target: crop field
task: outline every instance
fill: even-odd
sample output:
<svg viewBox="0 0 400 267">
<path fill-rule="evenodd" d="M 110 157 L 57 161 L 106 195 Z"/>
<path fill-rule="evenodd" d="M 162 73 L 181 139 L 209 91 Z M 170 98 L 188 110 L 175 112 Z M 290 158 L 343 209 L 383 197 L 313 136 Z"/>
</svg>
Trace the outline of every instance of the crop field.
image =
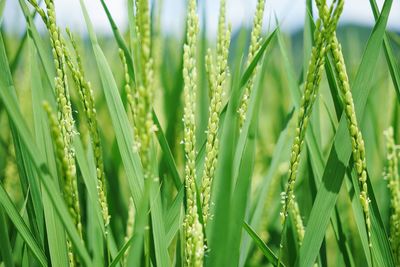
<svg viewBox="0 0 400 267">
<path fill-rule="evenodd" d="M 394 1 L 387 0 L 380 6 L 373 0 L 363 2 L 374 16 L 375 22 L 371 27 L 341 23 L 343 10 L 349 0 L 305 0 L 303 7 L 307 14 L 299 31 L 289 34 L 281 29 L 279 20 L 274 23 L 264 22 L 265 14 L 274 14 L 268 10 L 268 1 L 256 0 L 251 25 L 232 28 L 227 15 L 230 0 L 219 0 L 216 37 L 207 33 L 204 3 L 194 0 L 185 1 L 185 19 L 181 34 L 167 34 L 162 19 L 163 0 L 126 0 L 127 26 L 121 29 L 108 7 L 111 1 L 99 0 L 111 31 L 110 36 L 95 31 L 85 0 L 77 0 L 85 31 L 70 30 L 59 22 L 56 10 L 57 0 L 0 0 L 0 267 L 23 266 L 161 266 L 217 267 L 224 266 L 347 266 L 400 267 L 400 34 L 387 26 Z M 5 4 L 14 1 L 25 24 L 21 33 L 7 31 L 3 25 Z"/>
</svg>

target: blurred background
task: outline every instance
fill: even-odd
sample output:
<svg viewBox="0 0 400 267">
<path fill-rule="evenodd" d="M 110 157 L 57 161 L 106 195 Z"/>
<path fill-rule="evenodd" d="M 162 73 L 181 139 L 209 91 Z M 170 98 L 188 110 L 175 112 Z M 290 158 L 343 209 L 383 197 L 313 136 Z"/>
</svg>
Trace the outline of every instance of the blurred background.
<svg viewBox="0 0 400 267">
<path fill-rule="evenodd" d="M 266 3 L 266 10 L 264 20 L 264 28 L 275 26 L 275 17 L 280 23 L 283 30 L 287 32 L 295 32 L 303 27 L 305 14 L 305 0 L 268 0 Z M 161 23 L 163 32 L 171 34 L 182 35 L 183 31 L 185 17 L 185 0 L 168 0 L 158 1 L 152 0 L 151 2 L 162 3 L 162 14 Z M 369 26 L 374 25 L 374 19 L 369 4 L 369 0 L 347 0 L 344 7 L 344 11 L 341 18 L 341 25 L 346 24 L 355 24 L 363 26 Z M 76 31 L 82 32 L 86 31 L 78 0 L 55 0 L 55 4 L 59 23 L 60 26 L 67 26 Z M 227 0 L 227 13 L 228 19 L 231 23 L 234 31 L 242 25 L 251 25 L 252 19 L 256 4 L 256 0 Z M 22 32 L 25 27 L 25 22 L 17 0 L 10 0 L 6 2 L 4 18 L 4 26 L 7 31 Z M 99 0 L 86 0 L 91 18 L 98 33 L 111 34 L 111 29 L 105 14 Z M 203 14 L 206 14 L 207 34 L 210 36 L 215 36 L 217 24 L 219 1 L 213 0 L 199 0 L 199 8 L 203 10 Z M 108 0 L 106 2 L 119 28 L 123 30 L 127 27 L 127 19 L 126 0 Z M 388 24 L 388 28 L 392 30 L 400 30 L 400 1 L 394 1 L 392 6 L 391 13 Z M 377 3 L 380 8 L 385 0 L 376 0 Z"/>
</svg>

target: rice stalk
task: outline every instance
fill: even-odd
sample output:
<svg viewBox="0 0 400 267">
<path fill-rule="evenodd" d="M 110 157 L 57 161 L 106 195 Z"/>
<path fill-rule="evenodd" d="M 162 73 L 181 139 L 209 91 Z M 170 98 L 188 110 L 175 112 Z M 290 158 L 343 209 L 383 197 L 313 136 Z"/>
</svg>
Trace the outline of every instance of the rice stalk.
<svg viewBox="0 0 400 267">
<path fill-rule="evenodd" d="M 73 141 L 73 137 L 76 133 L 74 126 L 74 121 L 72 115 L 72 110 L 69 92 L 68 80 L 66 71 L 67 67 L 62 39 L 59 28 L 56 23 L 56 17 L 54 3 L 52 0 L 45 0 L 46 8 L 46 13 L 39 6 L 36 0 L 28 0 L 31 4 L 41 16 L 48 30 L 50 38 L 52 49 L 54 64 L 56 69 L 55 86 L 56 99 L 58 111 L 58 125 L 63 142 L 64 164 L 68 168 L 64 170 L 65 174 L 64 189 L 63 193 L 70 210 L 71 216 L 73 217 L 79 234 L 82 240 L 82 230 L 78 191 L 77 184 L 75 154 L 72 143 Z"/>
<path fill-rule="evenodd" d="M 75 65 L 65 45 L 63 47 L 67 64 L 72 74 L 72 77 L 78 89 L 78 94 L 83 105 L 84 111 L 88 125 L 88 130 L 91 142 L 92 142 L 92 148 L 95 161 L 97 184 L 97 188 L 100 204 L 102 211 L 103 220 L 106 230 L 110 221 L 106 193 L 106 180 L 104 170 L 104 166 L 99 128 L 97 121 L 97 113 L 94 102 L 93 90 L 92 90 L 90 82 L 87 81 L 82 64 L 82 61 L 75 41 L 70 31 L 67 28 L 67 33 L 72 44 L 77 64 Z"/>
<path fill-rule="evenodd" d="M 304 226 L 300 211 L 299 206 L 297 201 L 292 201 L 290 210 L 292 214 L 294 222 L 294 228 L 295 226 L 298 241 L 298 245 L 301 246 L 304 238 L 305 229 Z"/>
<path fill-rule="evenodd" d="M 70 173 L 70 168 L 67 155 L 64 153 L 65 147 L 64 139 L 62 133 L 60 129 L 59 123 L 51 108 L 49 103 L 46 101 L 43 102 L 43 107 L 47 114 L 49 122 L 51 129 L 51 134 L 54 144 L 55 151 L 57 160 L 61 166 L 61 171 L 62 175 L 65 180 L 70 180 L 74 179 L 71 172 Z M 73 251 L 72 243 L 67 239 L 68 257 L 70 266 L 76 266 L 76 260 Z M 80 214 L 75 214 L 73 210 L 72 211 L 70 207 L 70 212 L 73 216 L 74 222 L 77 226 L 78 232 L 82 241 L 83 239 L 82 232 L 82 228 Z"/>
<path fill-rule="evenodd" d="M 153 60 L 151 56 L 151 25 L 149 4 L 148 0 L 136 0 L 136 17 L 135 17 L 137 37 L 139 46 L 139 51 L 136 52 L 139 54 L 139 63 L 135 66 L 139 67 L 139 73 L 136 86 L 137 93 L 136 100 L 136 120 L 134 122 L 137 133 L 138 140 L 136 141 L 138 150 L 141 158 L 142 164 L 145 170 L 145 178 L 149 178 L 150 174 L 150 150 L 150 144 L 152 135 L 156 129 L 152 119 L 152 106 L 154 95 L 154 68 Z"/>
<path fill-rule="evenodd" d="M 398 165 L 399 153 L 399 146 L 395 144 L 393 136 L 393 128 L 391 127 L 384 132 L 386 140 L 387 165 L 385 171 L 384 176 L 387 181 L 387 186 L 389 190 L 390 194 L 391 213 L 390 218 L 390 234 L 389 239 L 391 243 L 392 250 L 398 264 L 400 263 L 400 186 Z"/>
<path fill-rule="evenodd" d="M 135 149 L 139 150 L 139 146 L 137 142 L 139 142 L 139 138 L 137 126 L 138 116 L 138 108 L 137 101 L 138 103 L 136 88 L 134 85 L 132 89 L 132 87 L 130 77 L 128 71 L 128 67 L 125 55 L 122 49 L 119 50 L 119 55 L 123 66 L 124 72 L 124 81 L 125 83 L 124 88 L 129 108 L 129 112 L 131 115 L 132 124 L 133 128 L 134 138 L 136 148 Z"/>
<path fill-rule="evenodd" d="M 196 143 L 195 134 L 196 130 L 195 123 L 195 97 L 197 77 L 196 60 L 197 41 L 199 25 L 197 13 L 196 0 L 190 0 L 188 4 L 187 31 L 187 42 L 184 46 L 183 65 L 184 93 L 184 115 L 183 119 L 184 125 L 184 148 L 186 161 L 185 164 L 185 182 L 187 207 L 184 222 L 185 248 L 185 258 L 186 266 L 203 266 L 204 244 L 203 229 L 199 221 L 199 217 L 197 209 L 196 187 L 195 183 L 196 179 Z"/>
<path fill-rule="evenodd" d="M 217 48 L 217 57 L 216 66 L 214 67 L 211 50 L 208 50 L 206 61 L 206 68 L 208 75 L 211 99 L 209 109 L 209 116 L 207 130 L 207 136 L 204 169 L 202 178 L 201 193 L 202 209 L 204 226 L 205 227 L 210 216 L 209 211 L 212 180 L 213 180 L 215 173 L 216 165 L 218 157 L 219 141 L 217 136 L 219 125 L 219 116 L 222 106 L 222 98 L 224 94 L 224 89 L 226 80 L 228 73 L 228 56 L 230 41 L 230 28 L 227 28 L 226 23 L 226 14 L 225 0 L 220 0 L 220 9 L 218 33 Z"/>
<path fill-rule="evenodd" d="M 62 143 L 57 143 L 59 153 L 63 152 L 63 156 L 58 155 L 62 165 L 64 182 L 64 187 L 63 194 L 69 208 L 69 211 L 73 219 L 80 238 L 83 240 L 80 206 L 79 201 L 79 194 L 77 184 L 77 180 L 75 156 L 75 152 L 73 146 L 73 138 L 76 133 L 74 126 L 74 120 L 72 114 L 72 108 L 70 99 L 67 72 L 67 66 L 64 46 L 59 28 L 56 23 L 56 17 L 54 3 L 52 0 L 45 0 L 46 8 L 46 13 L 39 6 L 36 0 L 28 0 L 31 4 L 40 15 L 44 22 L 49 33 L 52 49 L 53 59 L 56 71 L 55 84 L 55 90 L 58 113 L 57 119 L 57 123 L 53 123 L 53 128 L 59 128 L 59 135 L 62 139 Z M 67 241 L 70 266 L 76 265 L 76 259 L 73 253 L 71 241 Z M 50 106 L 47 104 L 43 105 L 48 113 L 51 113 Z M 62 151 L 60 146 L 63 146 Z"/>
<path fill-rule="evenodd" d="M 254 17 L 253 24 L 253 28 L 251 34 L 250 44 L 248 56 L 246 66 L 250 65 L 259 49 L 261 44 L 261 37 L 263 20 L 265 5 L 265 0 L 258 0 Z M 239 129 L 241 129 L 243 125 L 245 120 L 249 102 L 250 98 L 250 94 L 254 84 L 254 76 L 258 69 L 257 67 L 256 69 L 247 83 L 240 103 L 238 112 L 239 114 Z"/>
<path fill-rule="evenodd" d="M 319 17 L 316 23 L 316 28 L 314 34 L 314 45 L 312 49 L 309 65 L 304 86 L 304 91 L 301 98 L 300 106 L 297 117 L 297 125 L 295 131 L 295 136 L 291 151 L 290 164 L 288 176 L 288 181 L 285 192 L 281 193 L 282 202 L 281 221 L 284 231 L 286 227 L 286 220 L 288 213 L 288 209 L 293 208 L 293 204 L 295 201 L 294 188 L 300 161 L 300 156 L 304 142 L 305 135 L 312 109 L 314 103 L 318 93 L 319 86 L 324 68 L 324 59 L 331 34 L 336 28 L 340 14 L 342 13 L 343 1 L 339 0 L 339 2 L 334 9 L 335 2 L 333 2 L 330 9 L 326 8 L 325 1 L 326 0 L 316 1 L 319 13 Z M 281 238 L 281 242 L 280 246 L 282 250 L 283 235 Z"/>
<path fill-rule="evenodd" d="M 331 49 L 335 64 L 334 64 L 336 73 L 338 78 L 341 97 L 344 105 L 344 111 L 348 125 L 349 132 L 351 137 L 352 153 L 360 188 L 360 200 L 363 210 L 366 227 L 367 231 L 369 246 L 372 247 L 371 236 L 371 221 L 369 211 L 369 204 L 370 200 L 368 196 L 367 175 L 364 140 L 361 132 L 358 126 L 354 105 L 354 103 L 350 88 L 349 80 L 347 74 L 344 60 L 340 45 L 337 39 L 335 32 L 332 32 Z"/>
</svg>

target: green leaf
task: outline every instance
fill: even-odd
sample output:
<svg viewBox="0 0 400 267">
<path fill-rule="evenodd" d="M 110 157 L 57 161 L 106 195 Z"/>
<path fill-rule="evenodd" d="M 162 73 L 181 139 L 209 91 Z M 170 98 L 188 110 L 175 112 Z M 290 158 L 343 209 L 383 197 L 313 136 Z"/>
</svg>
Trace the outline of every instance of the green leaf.
<svg viewBox="0 0 400 267">
<path fill-rule="evenodd" d="M 289 121 L 279 135 L 273 154 L 274 156 L 272 159 L 270 166 L 266 175 L 262 178 L 260 191 L 253 201 L 253 205 L 254 207 L 250 209 L 249 216 L 249 225 L 253 228 L 258 228 L 260 223 L 264 208 L 265 204 L 266 196 L 273 177 L 276 173 L 281 162 L 289 157 L 289 153 L 290 145 L 289 138 L 288 127 L 293 118 L 293 111 L 289 115 L 288 121 Z M 240 266 L 244 266 L 247 258 L 250 251 L 250 240 L 248 236 L 243 236 L 244 239 L 242 243 L 240 259 Z"/>
<path fill-rule="evenodd" d="M 278 258 L 273 252 L 264 242 L 247 222 L 243 222 L 243 227 L 255 243 L 257 246 L 262 252 L 269 262 L 275 266 L 278 266 Z M 280 266 L 285 267 L 284 263 L 280 263 Z"/>
<path fill-rule="evenodd" d="M 22 218 L 19 214 L 8 195 L 0 183 L 0 202 L 4 209 L 15 226 L 30 249 L 36 258 L 42 266 L 48 266 L 47 260 L 45 255 L 43 251 L 40 247 Z"/>
<path fill-rule="evenodd" d="M 150 200 L 150 192 L 154 184 L 152 180 L 146 179 L 145 184 L 144 193 L 140 203 L 139 204 L 137 210 L 138 211 L 135 217 L 135 223 L 132 242 L 128 255 L 128 266 L 140 266 L 140 262 L 142 253 L 142 249 L 144 241 L 144 237 L 146 229 L 146 226 L 148 222 L 148 217 L 147 215 L 149 210 Z"/>
<path fill-rule="evenodd" d="M 150 201 L 151 219 L 153 235 L 156 260 L 156 266 L 171 266 L 168 251 L 168 244 L 165 233 L 165 229 L 163 219 L 163 214 L 162 205 L 159 186 L 159 179 L 153 178 L 150 193 Z M 158 172 L 157 169 L 157 157 L 154 144 L 150 153 L 150 162 L 152 162 L 152 177 L 156 177 Z"/>
<path fill-rule="evenodd" d="M 119 31 L 117 26 L 113 18 L 112 17 L 110 12 L 104 0 L 100 0 L 102 6 L 106 13 L 107 19 L 108 19 L 112 29 L 115 38 L 118 44 L 119 48 L 123 50 L 127 63 L 129 76 L 131 77 L 133 83 L 135 83 L 135 76 L 134 65 L 133 60 L 130 54 L 129 49 L 125 43 L 125 42 L 122 36 Z M 132 30 L 132 23 L 131 19 L 135 19 L 134 18 L 134 17 L 130 18 L 130 27 Z M 87 20 L 86 17 L 85 20 Z M 130 2 L 132 1 L 127 1 Z"/>
<path fill-rule="evenodd" d="M 124 256 L 124 255 L 132 243 L 134 236 L 132 235 L 128 240 L 122 247 L 118 252 L 109 266 L 109 267 L 113 267 L 117 266 L 117 265 L 121 260 Z"/>
<path fill-rule="evenodd" d="M 163 131 L 162 130 L 160 123 L 156 114 L 154 110 L 153 111 L 153 120 L 158 129 L 156 132 L 156 135 L 161 148 L 163 151 L 163 156 L 168 166 L 172 176 L 174 184 L 177 189 L 181 187 L 182 185 L 182 181 L 177 170 L 176 164 L 166 138 Z"/>
<path fill-rule="evenodd" d="M 264 87 L 263 79 L 264 75 L 262 74 L 266 72 L 267 60 L 263 59 L 263 64 L 256 87 L 251 91 L 249 104 L 245 122 L 241 130 L 235 154 L 234 165 L 234 179 L 233 183 L 234 189 L 231 202 L 233 203 L 233 208 L 230 227 L 230 237 L 226 251 L 233 252 L 231 257 L 229 257 L 229 266 L 237 266 L 239 261 L 242 230 L 243 223 L 249 199 L 250 186 L 252 178 L 255 160 L 256 138 L 261 100 Z M 236 174 L 235 172 L 235 166 L 238 166 Z"/>
<path fill-rule="evenodd" d="M 185 188 L 183 184 L 178 191 L 178 192 L 172 204 L 166 213 L 165 220 L 164 218 L 165 224 L 165 229 L 167 230 L 166 237 L 169 245 L 172 241 L 179 229 L 182 224 L 183 219 L 182 212 L 182 204 L 184 200 Z"/>
<path fill-rule="evenodd" d="M 263 57 L 264 53 L 271 43 L 275 38 L 277 33 L 279 30 L 279 28 L 276 28 L 273 32 L 269 34 L 269 35 L 263 42 L 260 47 L 260 48 L 249 65 L 246 69 L 240 81 L 240 86 L 239 90 L 242 91 L 239 93 L 241 96 L 244 89 L 244 87 L 247 83 L 252 75 L 260 60 Z"/>
<path fill-rule="evenodd" d="M 396 64 L 396 58 L 393 51 L 390 43 L 388 38 L 388 34 L 386 33 L 385 32 L 383 39 L 383 43 L 385 55 L 388 66 L 391 76 L 396 94 L 397 94 L 397 99 L 399 103 L 400 101 L 400 68 L 398 64 L 397 62 Z M 373 12 L 375 20 L 378 21 L 379 17 L 379 10 L 375 0 L 370 0 L 369 3 L 370 1 L 371 8 Z"/>
<path fill-rule="evenodd" d="M 54 88 L 54 81 L 55 73 L 50 57 L 46 54 L 46 50 L 43 43 L 41 39 L 38 31 L 33 21 L 32 15 L 31 15 L 27 6 L 27 5 L 24 0 L 19 0 L 19 3 L 26 20 L 29 34 L 32 38 L 39 54 L 39 57 L 46 74 L 46 80 L 48 84 L 51 88 Z"/>
<path fill-rule="evenodd" d="M 110 231 L 106 234 L 106 230 L 104 224 L 100 203 L 97 191 L 96 177 L 96 172 L 94 164 L 94 159 L 92 153 L 91 154 L 92 166 L 89 166 L 88 159 L 86 158 L 82 143 L 79 137 L 75 136 L 73 141 L 75 150 L 76 160 L 82 175 L 83 180 L 87 190 L 89 199 L 88 203 L 89 203 L 92 210 L 94 210 L 95 220 L 101 232 L 102 236 L 95 238 L 98 243 L 102 238 L 103 240 L 106 238 L 107 245 L 112 258 L 116 256 L 117 252 L 117 248 L 113 237 Z M 91 152 L 94 150 L 87 150 Z M 96 253 L 100 253 L 98 250 Z M 104 255 L 101 256 L 104 257 Z"/>
<path fill-rule="evenodd" d="M 6 219 L 3 208 L 1 206 L 0 209 L 0 241 L 2 245 L 0 249 L 1 256 L 5 266 L 8 266 L 13 267 L 14 265 L 13 259 L 12 256 L 12 251 L 10 242 L 10 238 L 8 232 L 7 226 Z"/>
</svg>

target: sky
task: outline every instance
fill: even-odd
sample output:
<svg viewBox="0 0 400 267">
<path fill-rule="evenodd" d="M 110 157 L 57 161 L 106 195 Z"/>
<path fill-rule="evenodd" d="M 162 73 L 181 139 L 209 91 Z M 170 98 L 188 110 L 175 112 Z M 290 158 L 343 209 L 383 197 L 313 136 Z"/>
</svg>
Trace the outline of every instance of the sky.
<svg viewBox="0 0 400 267">
<path fill-rule="evenodd" d="M 303 25 L 305 13 L 305 0 L 266 0 L 266 5 L 264 21 L 264 30 L 274 26 L 275 16 L 277 17 L 284 31 L 291 32 L 300 29 Z M 76 31 L 84 33 L 86 29 L 80 8 L 79 0 L 55 0 L 57 19 L 60 26 L 64 27 L 68 27 Z M 162 17 L 162 31 L 174 34 L 182 34 L 185 20 L 185 0 L 163 0 Z M 363 25 L 374 25 L 374 20 L 368 0 L 346 0 L 340 23 L 355 23 Z M 234 30 L 242 24 L 247 25 L 251 24 L 256 5 L 257 0 L 226 0 L 227 4 L 227 19 L 231 23 Z M 5 28 L 10 31 L 21 31 L 25 28 L 24 19 L 20 10 L 17 0 L 6 0 L 6 6 L 3 21 Z M 97 32 L 107 34 L 111 34 L 111 29 L 108 22 L 99 0 L 85 0 L 90 16 Z M 199 0 L 199 9 L 205 5 L 207 20 L 207 31 L 210 36 L 215 36 L 217 25 L 219 4 L 219 0 Z M 122 30 L 126 28 L 127 20 L 126 0 L 105 0 L 116 23 Z M 395 29 L 400 31 L 400 1 L 396 0 L 393 3 L 389 20 L 388 25 L 390 29 Z M 376 0 L 380 8 L 382 7 L 384 0 Z M 158 3 L 160 0 L 154 0 Z"/>
</svg>

